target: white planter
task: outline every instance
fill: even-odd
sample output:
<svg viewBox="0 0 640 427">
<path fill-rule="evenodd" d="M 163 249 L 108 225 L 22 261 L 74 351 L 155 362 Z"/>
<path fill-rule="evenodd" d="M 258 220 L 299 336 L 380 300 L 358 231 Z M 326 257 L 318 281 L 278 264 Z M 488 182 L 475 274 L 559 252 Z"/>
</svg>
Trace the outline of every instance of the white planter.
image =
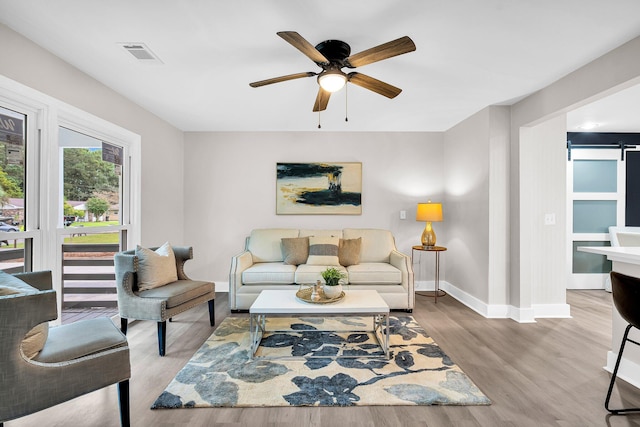
<svg viewBox="0 0 640 427">
<path fill-rule="evenodd" d="M 342 290 L 342 286 L 343 285 L 339 284 L 335 286 L 329 286 L 325 284 L 324 286 L 323 284 L 323 291 L 325 295 L 326 298 L 332 299 L 337 297 L 341 295 Z"/>
</svg>

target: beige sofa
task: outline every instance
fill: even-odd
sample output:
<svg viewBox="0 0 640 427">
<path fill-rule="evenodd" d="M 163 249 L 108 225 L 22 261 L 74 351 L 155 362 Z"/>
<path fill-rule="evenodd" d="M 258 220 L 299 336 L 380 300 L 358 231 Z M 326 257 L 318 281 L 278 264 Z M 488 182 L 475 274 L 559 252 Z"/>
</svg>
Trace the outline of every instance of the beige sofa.
<svg viewBox="0 0 640 427">
<path fill-rule="evenodd" d="M 291 248 L 283 247 L 283 239 L 289 239 L 288 242 L 299 240 L 295 238 L 309 238 L 311 242 L 326 237 L 336 237 L 346 242 L 359 240 L 359 261 L 355 264 L 346 266 L 340 265 L 336 266 L 347 274 L 345 290 L 354 289 L 376 289 L 391 309 L 412 311 L 414 304 L 414 276 L 410 257 L 398 251 L 392 234 L 389 230 L 375 229 L 360 229 L 350 228 L 341 230 L 283 229 L 254 229 L 246 240 L 244 251 L 232 258 L 229 282 L 229 303 L 232 311 L 248 310 L 261 291 L 267 289 L 298 289 L 300 284 L 311 284 L 321 279 L 320 272 L 330 265 L 312 264 L 311 258 L 298 265 L 286 263 L 291 260 L 291 254 L 286 252 Z"/>
</svg>

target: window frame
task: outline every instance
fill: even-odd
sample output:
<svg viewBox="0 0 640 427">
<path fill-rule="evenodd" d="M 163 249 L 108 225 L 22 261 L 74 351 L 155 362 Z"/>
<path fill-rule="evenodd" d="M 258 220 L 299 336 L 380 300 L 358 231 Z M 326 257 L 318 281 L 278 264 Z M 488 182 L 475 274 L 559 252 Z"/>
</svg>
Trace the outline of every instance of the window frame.
<svg viewBox="0 0 640 427">
<path fill-rule="evenodd" d="M 134 247 L 141 237 L 141 136 L 122 127 L 8 78 L 0 75 L 0 103 L 3 107 L 12 109 L 28 115 L 27 132 L 25 192 L 25 203 L 28 207 L 25 217 L 25 231 L 20 233 L 20 238 L 32 238 L 32 271 L 51 270 L 53 278 L 53 289 L 57 291 L 58 311 L 61 311 L 61 274 L 62 252 L 61 247 L 65 234 L 62 219 L 63 194 L 60 187 L 61 162 L 58 137 L 58 127 L 63 126 L 119 145 L 124 147 L 123 188 L 120 212 L 122 219 L 121 225 L 100 228 L 101 232 L 112 230 L 121 230 L 121 244 L 123 248 Z"/>
</svg>

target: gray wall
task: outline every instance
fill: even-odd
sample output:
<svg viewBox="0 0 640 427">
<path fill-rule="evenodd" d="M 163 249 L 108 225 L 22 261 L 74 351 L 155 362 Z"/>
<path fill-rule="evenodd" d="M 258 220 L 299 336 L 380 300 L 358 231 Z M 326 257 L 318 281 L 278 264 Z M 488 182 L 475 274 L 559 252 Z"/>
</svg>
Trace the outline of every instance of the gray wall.
<svg viewBox="0 0 640 427">
<path fill-rule="evenodd" d="M 185 186 L 186 220 L 185 239 L 198 248 L 193 265 L 194 276 L 213 279 L 218 282 L 227 282 L 231 257 L 243 249 L 245 238 L 253 228 L 286 227 L 293 228 L 340 229 L 348 227 L 365 227 L 390 229 L 394 234 L 398 248 L 409 255 L 412 245 L 419 244 L 424 224 L 415 221 L 416 204 L 429 199 L 438 200 L 442 196 L 443 172 L 443 133 L 354 133 L 314 131 L 310 132 L 218 133 L 185 133 Z M 276 215 L 275 200 L 276 162 L 326 162 L 362 162 L 363 186 L 362 215 Z M 407 210 L 407 220 L 399 220 L 400 210 Z"/>
<path fill-rule="evenodd" d="M 508 250 L 508 214 L 509 132 L 510 116 L 508 107 L 487 107 L 445 132 L 444 162 L 445 166 L 445 200 L 447 209 L 446 236 L 448 244 L 446 274 L 447 281 L 466 294 L 487 304 L 503 306 L 507 302 Z M 483 314 L 492 315 L 487 311 L 481 310 Z M 506 315 L 503 313 L 494 313 L 494 315 Z"/>
</svg>

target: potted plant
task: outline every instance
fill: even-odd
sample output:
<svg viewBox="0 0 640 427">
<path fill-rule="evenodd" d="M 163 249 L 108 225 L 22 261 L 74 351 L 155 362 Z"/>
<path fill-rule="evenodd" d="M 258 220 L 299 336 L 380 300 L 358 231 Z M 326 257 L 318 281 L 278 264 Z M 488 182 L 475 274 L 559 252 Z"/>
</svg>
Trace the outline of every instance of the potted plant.
<svg viewBox="0 0 640 427">
<path fill-rule="evenodd" d="M 341 295 L 342 289 L 342 285 L 339 280 L 346 278 L 346 274 L 342 271 L 334 267 L 329 267 L 321 273 L 321 275 L 324 280 L 323 290 L 326 297 L 329 298 L 335 298 Z"/>
</svg>

